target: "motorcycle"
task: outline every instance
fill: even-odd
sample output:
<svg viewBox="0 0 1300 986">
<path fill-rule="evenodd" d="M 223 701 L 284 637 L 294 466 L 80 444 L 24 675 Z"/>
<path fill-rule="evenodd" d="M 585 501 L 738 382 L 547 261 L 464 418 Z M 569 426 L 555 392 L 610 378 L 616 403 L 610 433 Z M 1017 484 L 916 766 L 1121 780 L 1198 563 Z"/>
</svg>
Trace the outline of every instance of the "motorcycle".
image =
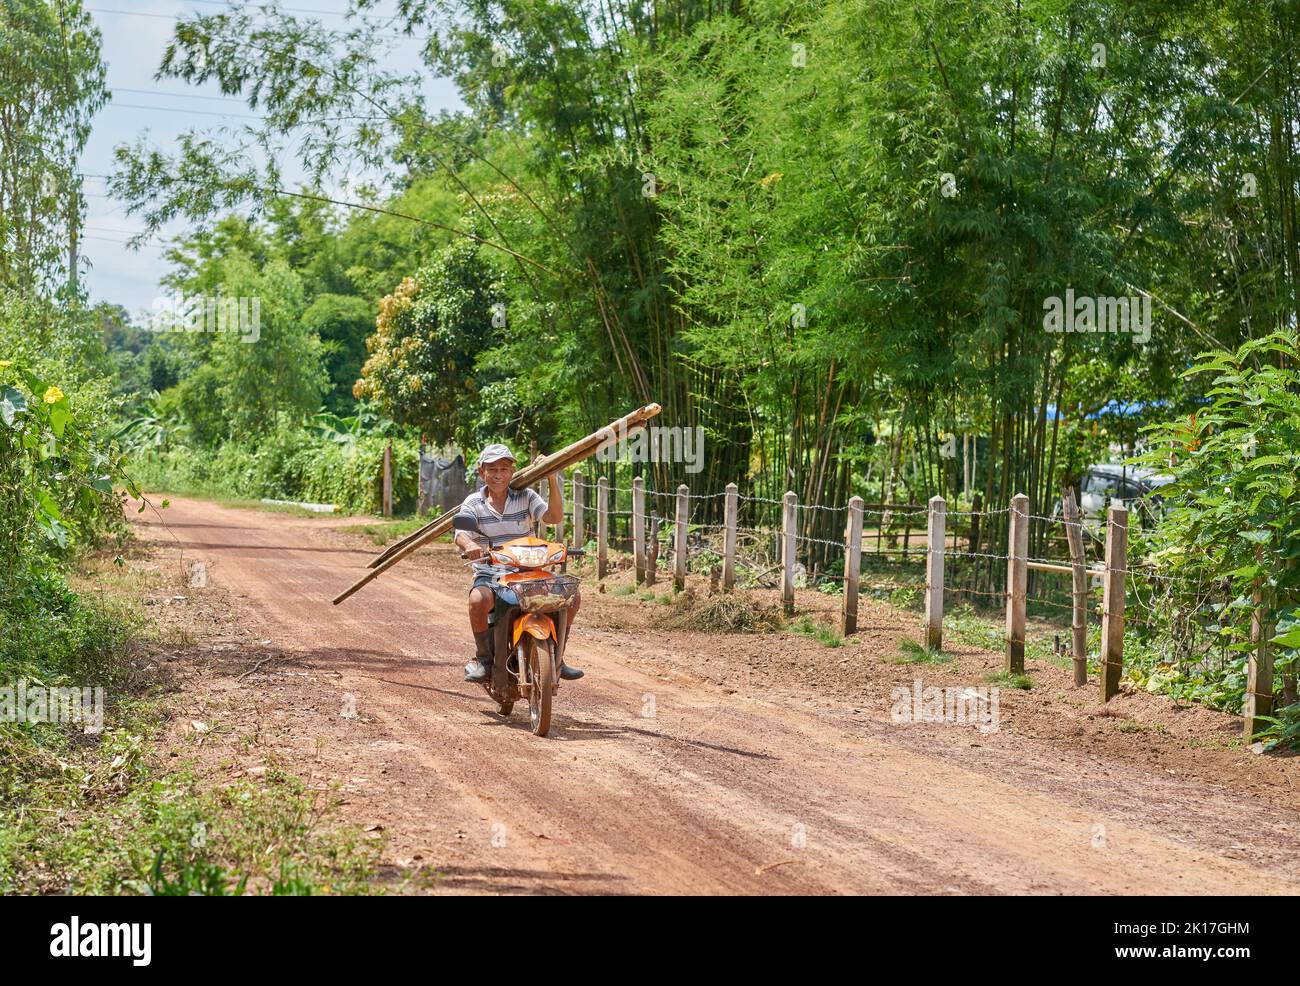
<svg viewBox="0 0 1300 986">
<path fill-rule="evenodd" d="M 503 717 L 511 716 L 516 701 L 525 697 L 529 703 L 531 730 L 537 736 L 546 736 L 550 727 L 553 698 L 559 688 L 559 672 L 567 641 L 567 612 L 578 594 L 579 580 L 566 574 L 555 574 L 548 569 L 585 553 L 579 549 L 569 549 L 563 544 L 528 536 L 514 539 L 488 552 L 494 605 L 489 617 L 493 654 L 489 679 L 481 683 Z M 453 528 L 473 530 L 472 523 L 465 528 L 454 522 Z"/>
</svg>

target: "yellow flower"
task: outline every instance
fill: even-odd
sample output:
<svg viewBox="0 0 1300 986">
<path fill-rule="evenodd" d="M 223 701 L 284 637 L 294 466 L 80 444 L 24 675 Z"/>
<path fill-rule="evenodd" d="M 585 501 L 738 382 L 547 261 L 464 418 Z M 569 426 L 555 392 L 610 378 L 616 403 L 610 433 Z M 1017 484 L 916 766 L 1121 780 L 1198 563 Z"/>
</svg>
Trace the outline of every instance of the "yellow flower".
<svg viewBox="0 0 1300 986">
<path fill-rule="evenodd" d="M 44 395 L 43 399 L 46 404 L 54 404 L 64 399 L 64 393 L 56 386 L 52 386 L 47 389 Z"/>
<path fill-rule="evenodd" d="M 10 360 L 0 360 L 0 368 L 6 368 L 13 365 L 14 361 Z"/>
<path fill-rule="evenodd" d="M 779 172 L 774 172 L 759 180 L 760 186 L 767 187 L 772 184 L 780 181 L 783 177 L 783 173 Z"/>
</svg>

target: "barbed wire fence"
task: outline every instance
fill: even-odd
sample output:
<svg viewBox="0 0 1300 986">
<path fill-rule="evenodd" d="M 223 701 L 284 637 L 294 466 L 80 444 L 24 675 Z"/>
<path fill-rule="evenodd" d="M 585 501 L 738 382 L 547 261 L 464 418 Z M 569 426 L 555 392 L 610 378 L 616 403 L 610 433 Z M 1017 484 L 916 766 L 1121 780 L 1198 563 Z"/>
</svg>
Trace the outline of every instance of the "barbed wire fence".
<svg viewBox="0 0 1300 986">
<path fill-rule="evenodd" d="M 942 640 L 943 611 L 966 603 L 976 610 L 1007 609 L 1006 671 L 1022 671 L 1026 618 L 1029 614 L 1060 626 L 1076 668 L 1076 683 L 1083 684 L 1090 659 L 1097 667 L 1103 699 L 1115 695 L 1122 670 L 1125 628 L 1170 665 L 1224 668 L 1233 654 L 1215 615 L 1232 602 L 1230 587 L 1222 580 L 1158 569 L 1143 557 L 1140 543 L 1130 549 L 1129 520 L 1136 518 L 1141 528 L 1154 525 L 1147 505 L 1111 505 L 1104 518 L 1077 515 L 1069 521 L 1064 498 L 1053 515 L 1031 514 L 1026 497 L 1018 496 L 1007 507 L 984 507 L 976 496 L 971 510 L 951 509 L 937 496 L 929 504 L 864 502 L 856 496 L 843 506 L 798 503 L 794 492 L 780 500 L 741 494 L 734 483 L 722 492 L 695 493 L 684 485 L 673 491 L 655 490 L 639 479 L 619 488 L 602 478 L 594 484 L 577 472 L 569 481 L 575 534 L 596 547 L 600 575 L 608 571 L 610 549 L 631 555 L 638 581 L 650 586 L 667 577 L 680 589 L 687 574 L 709 575 L 714 589 L 780 588 L 787 615 L 792 615 L 795 589 L 816 589 L 843 597 L 841 630 L 850 634 L 856 627 L 857 598 L 864 587 L 899 603 L 924 603 L 923 630 L 928 647 Z M 1271 660 L 1263 638 L 1251 652 L 1250 662 Z M 716 523 L 718 500 L 724 502 L 724 524 Z M 1066 548 L 1065 557 L 1046 557 L 1056 548 Z M 1095 653 L 1079 652 L 1097 638 Z M 1029 554 L 1030 542 L 1041 554 Z"/>
</svg>

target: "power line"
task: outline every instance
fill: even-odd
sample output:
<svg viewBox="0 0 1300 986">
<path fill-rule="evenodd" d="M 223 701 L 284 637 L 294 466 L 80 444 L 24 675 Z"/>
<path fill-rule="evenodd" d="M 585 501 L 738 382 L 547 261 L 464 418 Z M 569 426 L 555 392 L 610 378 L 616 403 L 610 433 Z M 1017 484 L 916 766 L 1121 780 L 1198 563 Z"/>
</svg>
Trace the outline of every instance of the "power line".
<svg viewBox="0 0 1300 986">
<path fill-rule="evenodd" d="M 201 115 L 265 121 L 266 117 L 250 114 L 245 114 L 210 111 L 176 107 L 152 106 L 112 101 L 106 104 L 104 108 L 127 108 L 139 110 L 183 113 L 191 115 Z"/>
<path fill-rule="evenodd" d="M 188 12 L 181 14 L 165 14 L 149 12 L 87 7 L 83 9 L 90 13 L 140 17 L 178 21 L 189 13 L 196 12 Z M 432 35 L 420 36 L 409 35 L 399 32 L 380 30 L 370 30 L 370 37 L 382 37 L 404 41 L 411 41 L 423 44 L 432 39 Z M 363 27 L 372 27 L 368 22 L 362 20 L 358 23 Z M 274 8 L 281 11 L 288 11 L 292 8 Z M 333 16 L 344 16 L 339 13 Z"/>
<path fill-rule="evenodd" d="M 227 96 L 210 96 L 191 93 L 167 92 L 156 90 L 147 90 L 122 87 L 112 87 L 112 92 L 123 92 L 141 95 L 175 98 L 197 99 L 201 100 L 234 102 L 247 106 L 246 100 L 240 98 Z"/>
</svg>

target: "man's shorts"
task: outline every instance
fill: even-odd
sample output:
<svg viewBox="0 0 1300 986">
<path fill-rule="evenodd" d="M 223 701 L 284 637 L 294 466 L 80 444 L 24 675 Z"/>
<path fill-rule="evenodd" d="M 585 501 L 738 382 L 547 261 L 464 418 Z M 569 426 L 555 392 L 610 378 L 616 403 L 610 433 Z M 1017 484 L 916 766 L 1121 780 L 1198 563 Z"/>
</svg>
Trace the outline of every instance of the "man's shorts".
<svg viewBox="0 0 1300 986">
<path fill-rule="evenodd" d="M 480 573 L 475 575 L 470 587 L 471 593 L 475 588 L 482 587 L 489 587 L 496 581 L 496 576 L 490 573 Z"/>
</svg>

